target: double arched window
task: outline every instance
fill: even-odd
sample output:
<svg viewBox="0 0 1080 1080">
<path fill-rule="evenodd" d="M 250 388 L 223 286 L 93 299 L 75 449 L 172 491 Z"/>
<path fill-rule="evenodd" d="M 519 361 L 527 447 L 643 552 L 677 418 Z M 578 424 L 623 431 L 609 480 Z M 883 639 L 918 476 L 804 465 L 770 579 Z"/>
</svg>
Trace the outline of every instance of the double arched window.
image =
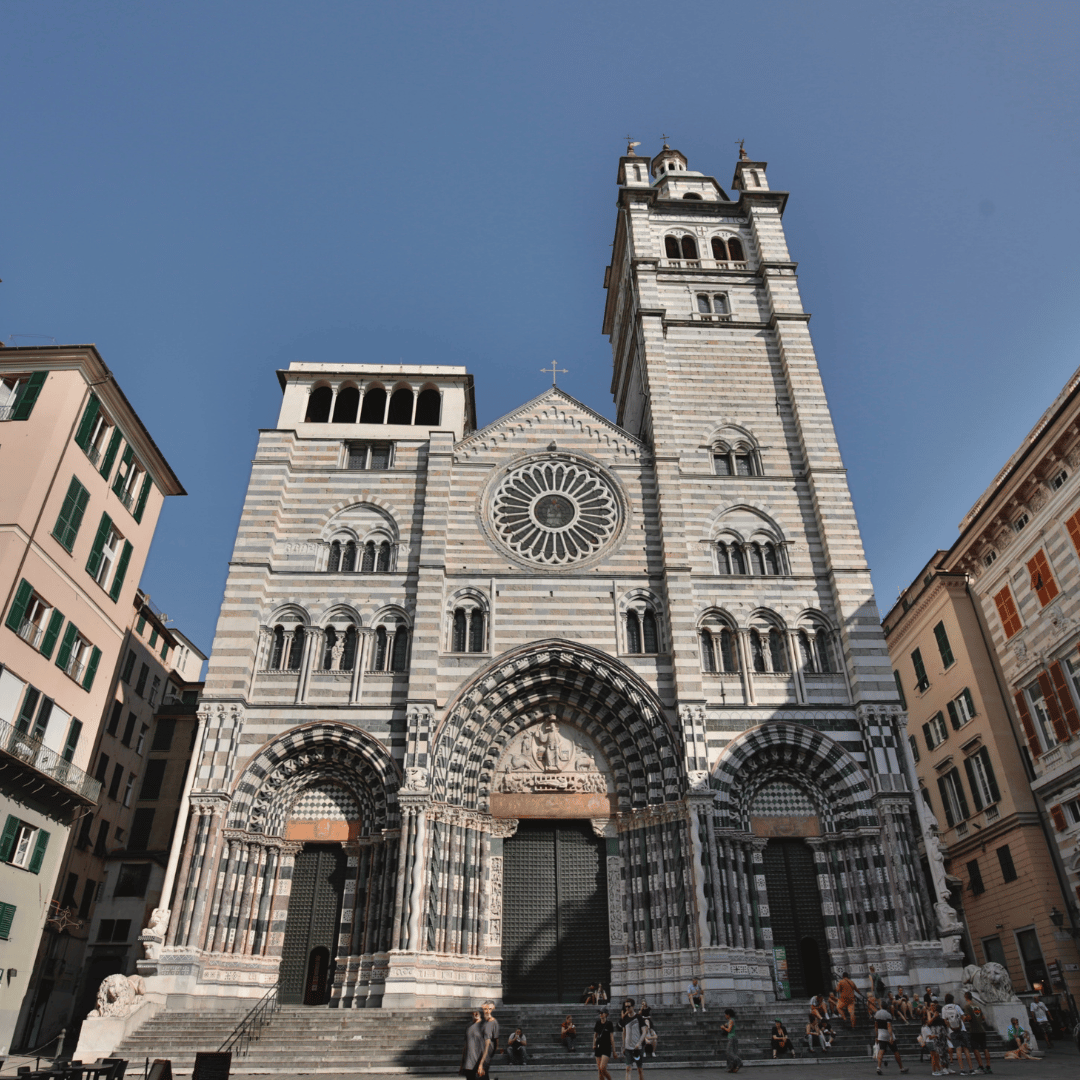
<svg viewBox="0 0 1080 1080">
<path fill-rule="evenodd" d="M 452 616 L 451 641 L 451 651 L 455 653 L 483 652 L 485 647 L 485 613 L 479 608 L 462 607 L 454 608 Z"/>
<path fill-rule="evenodd" d="M 704 671 L 719 673 L 736 673 L 740 670 L 737 633 L 732 624 L 724 617 L 714 613 L 704 619 L 699 630 L 702 665 Z"/>
<path fill-rule="evenodd" d="M 666 257 L 670 260 L 688 261 L 695 262 L 699 259 L 697 243 L 693 236 L 687 235 L 680 237 L 669 235 L 664 238 Z"/>
<path fill-rule="evenodd" d="M 325 671 L 353 671 L 356 663 L 358 641 L 359 637 L 357 629 L 353 624 L 343 628 L 327 626 L 324 631 L 324 640 L 320 668 Z"/>
<path fill-rule="evenodd" d="M 746 263 L 745 252 L 741 241 L 736 237 L 713 236 L 710 242 L 713 258 L 719 262 L 731 262 Z"/>
<path fill-rule="evenodd" d="M 404 623 L 386 621 L 375 628 L 373 655 L 371 661 L 371 670 L 382 672 L 405 672 L 408 666 L 410 630 Z"/>
<path fill-rule="evenodd" d="M 289 628 L 280 623 L 273 628 L 268 667 L 270 670 L 291 671 L 299 671 L 302 662 L 305 640 L 305 627 L 301 624 Z"/>
<path fill-rule="evenodd" d="M 830 674 L 839 670 L 834 655 L 835 638 L 831 629 L 822 617 L 811 615 L 800 621 L 797 635 L 799 647 L 801 669 L 807 674 Z"/>
<path fill-rule="evenodd" d="M 755 476 L 762 475 L 760 460 L 756 448 L 745 442 L 731 444 L 724 442 L 719 442 L 712 448 L 713 470 L 716 476 Z"/>
<path fill-rule="evenodd" d="M 645 655 L 657 655 L 660 651 L 661 642 L 660 625 L 657 605 L 650 596 L 636 596 L 629 601 L 624 612 L 625 649 L 628 654 Z"/>
<path fill-rule="evenodd" d="M 784 564 L 782 547 L 772 541 L 756 539 L 746 543 L 733 538 L 720 539 L 716 546 L 716 558 L 717 572 L 721 575 L 744 576 L 777 576 L 787 573 Z"/>
<path fill-rule="evenodd" d="M 753 670 L 757 673 L 789 673 L 790 663 L 784 632 L 776 627 L 754 626 L 749 632 L 749 641 Z"/>
<path fill-rule="evenodd" d="M 363 542 L 341 538 L 331 541 L 327 568 L 328 572 L 359 573 L 388 572 L 393 569 L 394 555 L 394 545 L 387 539 L 376 537 Z"/>
<path fill-rule="evenodd" d="M 310 394 L 305 415 L 305 422 L 312 423 L 411 425 L 436 426 L 441 422 L 441 393 L 436 386 L 426 385 L 417 390 L 407 383 L 400 383 L 390 391 L 380 383 L 376 382 L 362 389 L 351 383 L 343 384 L 336 389 L 326 384 L 315 387 Z"/>
</svg>

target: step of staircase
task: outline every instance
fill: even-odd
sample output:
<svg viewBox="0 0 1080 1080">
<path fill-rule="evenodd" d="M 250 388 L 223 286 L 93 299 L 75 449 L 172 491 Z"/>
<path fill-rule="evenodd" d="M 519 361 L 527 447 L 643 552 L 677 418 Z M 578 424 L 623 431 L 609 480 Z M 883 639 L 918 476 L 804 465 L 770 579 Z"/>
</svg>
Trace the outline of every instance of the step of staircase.
<svg viewBox="0 0 1080 1080">
<path fill-rule="evenodd" d="M 294 1075 L 324 1073 L 457 1072 L 468 1015 L 466 1009 L 391 1009 L 349 1010 L 287 1006 L 278 1010 L 243 1056 L 234 1053 L 233 1073 Z M 510 1066 L 502 1054 L 495 1058 L 496 1068 L 516 1071 L 595 1070 L 590 1041 L 597 1008 L 576 1004 L 504 1005 L 496 1010 L 502 1048 L 516 1027 L 521 1026 L 528 1039 L 527 1066 Z M 133 1062 L 167 1057 L 175 1074 L 190 1075 L 197 1051 L 217 1051 L 230 1037 L 246 1013 L 161 1012 L 127 1037 L 114 1053 Z M 664 1067 L 715 1067 L 723 1063 L 722 1008 L 692 1014 L 687 1006 L 654 1005 L 651 1019 L 660 1037 L 654 1064 Z M 740 1055 L 749 1061 L 771 1061 L 769 1034 L 775 1016 L 780 1018 L 794 1038 L 799 1058 L 811 1057 L 798 1037 L 805 1027 L 806 1005 L 798 1001 L 767 1005 L 745 1005 L 737 1008 Z M 873 1024 L 860 1017 L 855 1030 L 836 1024 L 838 1037 L 829 1059 L 867 1059 L 873 1040 Z M 918 1061 L 917 1026 L 896 1026 L 897 1042 L 902 1056 Z M 568 1012 L 576 1019 L 579 1035 L 574 1052 L 567 1052 L 559 1040 L 559 1025 Z M 987 1039 L 992 1051 L 1002 1053 L 1001 1039 L 992 1033 Z"/>
</svg>

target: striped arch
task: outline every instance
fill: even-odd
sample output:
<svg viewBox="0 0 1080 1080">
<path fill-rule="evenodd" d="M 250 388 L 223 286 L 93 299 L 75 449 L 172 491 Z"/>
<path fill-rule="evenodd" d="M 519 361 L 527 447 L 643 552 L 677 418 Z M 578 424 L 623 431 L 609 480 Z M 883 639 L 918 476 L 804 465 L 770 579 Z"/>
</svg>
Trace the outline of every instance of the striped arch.
<svg viewBox="0 0 1080 1080">
<path fill-rule="evenodd" d="M 750 806 L 761 787 L 772 780 L 782 780 L 802 789 L 822 813 L 822 827 L 827 832 L 837 832 L 862 827 L 875 827 L 879 824 L 871 802 L 871 788 L 867 776 L 852 756 L 830 737 L 812 728 L 776 720 L 753 728 L 739 736 L 726 747 L 713 770 L 712 787 L 720 793 L 719 805 L 724 827 L 747 831 L 750 825 Z"/>
<path fill-rule="evenodd" d="M 399 772 L 384 747 L 370 736 L 356 728 L 328 722 L 319 722 L 293 729 L 264 746 L 245 768 L 235 787 L 229 815 L 229 827 L 270 835 L 281 835 L 290 810 L 307 788 L 322 780 L 333 780 L 354 796 L 361 809 L 364 834 L 398 825 L 396 792 L 400 785 Z"/>
<path fill-rule="evenodd" d="M 548 713 L 554 713 L 560 720 L 587 733 L 599 746 L 613 772 L 620 812 L 680 798 L 686 783 L 679 740 L 654 694 L 632 671 L 602 652 L 560 639 L 548 639 L 505 654 L 478 674 L 448 707 L 445 718 L 433 736 L 430 759 L 433 763 L 431 783 L 436 800 L 487 811 L 494 767 L 512 737 Z"/>
</svg>

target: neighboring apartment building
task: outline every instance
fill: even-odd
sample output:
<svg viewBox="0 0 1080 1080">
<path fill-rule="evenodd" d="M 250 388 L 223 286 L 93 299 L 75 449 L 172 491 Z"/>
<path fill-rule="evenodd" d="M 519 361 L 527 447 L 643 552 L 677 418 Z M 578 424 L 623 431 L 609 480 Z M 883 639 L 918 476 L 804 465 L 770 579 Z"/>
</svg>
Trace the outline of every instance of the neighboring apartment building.
<svg viewBox="0 0 1080 1080">
<path fill-rule="evenodd" d="M 165 496 L 185 492 L 93 346 L 0 349 L 0 700 L 0 967 L 5 971 L 0 997 L 0 1055 L 7 1051 L 32 970 L 40 936 L 72 824 L 96 806 L 101 787 L 89 773 L 98 724 L 110 695 L 109 678 L 120 657 L 135 592 Z"/>
<path fill-rule="evenodd" d="M 53 895 L 53 914 L 42 937 L 29 992 L 25 999 L 14 1045 L 29 1051 L 64 1027 L 72 1036 L 94 1003 L 98 987 L 107 974 L 132 974 L 142 953 L 138 938 L 158 900 L 191 751 L 204 654 L 167 622 L 140 590 L 136 592 L 130 627 L 98 734 L 93 771 L 103 790 L 96 813 L 86 815 L 71 836 Z"/>
<path fill-rule="evenodd" d="M 949 553 L 938 550 L 883 621 L 897 685 L 909 713 L 909 742 L 923 798 L 937 819 L 955 908 L 961 913 L 967 931 L 964 942 L 968 962 L 1003 964 L 1020 992 L 1046 986 L 1048 962 L 1059 956 L 1064 964 L 1076 958 L 1055 941 L 1051 911 L 1068 906 L 1013 725 L 992 652 L 965 572 L 943 568 Z M 1067 972 L 1075 991 L 1077 975 Z"/>
<path fill-rule="evenodd" d="M 1056 967 L 1074 994 L 1080 991 L 1080 956 L 1075 935 L 1080 932 L 1080 615 L 1080 374 L 1078 370 L 961 523 L 961 534 L 942 562 L 943 569 L 966 573 L 997 663 L 1034 792 L 1041 804 L 1044 824 L 1066 893 L 1063 909 L 1054 882 L 1048 878 L 1043 896 L 1029 911 L 1037 933 L 1016 939 L 1020 962 L 1029 989 L 1037 983 L 1062 985 Z"/>
</svg>

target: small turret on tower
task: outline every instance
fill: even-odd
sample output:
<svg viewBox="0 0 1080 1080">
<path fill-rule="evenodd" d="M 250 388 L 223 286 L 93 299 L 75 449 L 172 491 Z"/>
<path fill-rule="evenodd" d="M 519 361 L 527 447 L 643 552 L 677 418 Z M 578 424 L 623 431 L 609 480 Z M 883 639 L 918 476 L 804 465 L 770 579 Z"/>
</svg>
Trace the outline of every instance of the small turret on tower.
<svg viewBox="0 0 1080 1080">
<path fill-rule="evenodd" d="M 673 172 L 686 172 L 688 164 L 687 158 L 680 152 L 674 149 L 673 151 L 665 141 L 662 151 L 651 161 L 651 170 L 654 177 L 659 178 Z"/>
<path fill-rule="evenodd" d="M 619 159 L 619 167 L 617 183 L 621 186 L 632 187 L 650 187 L 648 160 L 637 155 L 634 148 L 641 143 L 632 141 L 628 136 L 626 154 Z"/>
<path fill-rule="evenodd" d="M 767 162 L 761 161 L 751 161 L 746 151 L 740 144 L 740 157 L 737 163 L 732 185 L 735 190 L 751 192 L 769 190 L 766 172 Z"/>
</svg>

